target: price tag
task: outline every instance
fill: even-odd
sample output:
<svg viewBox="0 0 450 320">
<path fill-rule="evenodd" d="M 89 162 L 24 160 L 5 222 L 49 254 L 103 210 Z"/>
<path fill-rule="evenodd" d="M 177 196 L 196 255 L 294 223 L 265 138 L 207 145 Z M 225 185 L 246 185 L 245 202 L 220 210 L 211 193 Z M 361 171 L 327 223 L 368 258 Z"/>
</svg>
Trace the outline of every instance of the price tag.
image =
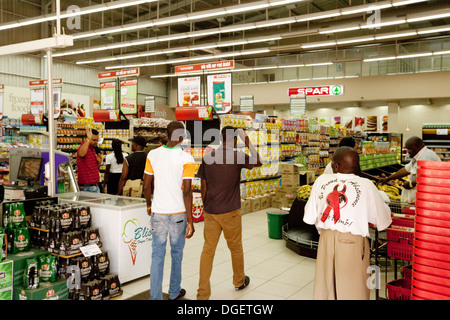
<svg viewBox="0 0 450 320">
<path fill-rule="evenodd" d="M 85 257 L 89 257 L 94 255 L 102 253 L 101 252 L 101 251 L 97 244 L 91 244 L 93 245 L 89 245 L 81 247 L 80 248 L 81 251 Z"/>
<path fill-rule="evenodd" d="M 436 129 L 436 134 L 439 135 L 448 135 L 448 128 L 443 128 L 445 129 L 439 128 L 441 129 Z"/>
</svg>

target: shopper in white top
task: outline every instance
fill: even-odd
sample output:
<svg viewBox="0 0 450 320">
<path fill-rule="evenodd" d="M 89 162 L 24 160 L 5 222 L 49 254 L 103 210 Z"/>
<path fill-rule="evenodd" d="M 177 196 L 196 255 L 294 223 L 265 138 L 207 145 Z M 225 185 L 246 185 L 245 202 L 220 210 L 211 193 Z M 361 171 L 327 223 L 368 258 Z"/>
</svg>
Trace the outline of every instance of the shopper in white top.
<svg viewBox="0 0 450 320">
<path fill-rule="evenodd" d="M 403 188 L 401 201 L 411 203 L 415 201 L 416 197 L 416 187 L 417 161 L 421 160 L 436 161 L 441 161 L 435 152 L 427 148 L 424 144 L 423 140 L 417 136 L 413 136 L 405 142 L 405 146 L 407 150 L 410 157 L 412 158 L 410 162 L 398 171 L 390 175 L 389 177 L 380 179 L 378 182 L 384 184 L 391 180 L 398 179 L 410 175 L 409 181 L 404 181 L 402 186 Z"/>
<path fill-rule="evenodd" d="M 147 157 L 144 175 L 144 192 L 147 204 L 147 212 L 151 216 L 152 246 L 152 258 L 150 270 L 150 300 L 163 300 L 162 286 L 167 239 L 170 238 L 171 264 L 171 270 L 169 290 L 169 299 L 174 300 L 184 296 L 186 292 L 181 286 L 182 275 L 181 270 L 185 239 L 191 238 L 195 232 L 192 217 L 192 194 L 191 183 L 195 175 L 195 167 L 194 158 L 182 150 L 178 145 L 184 138 L 184 128 L 181 122 L 173 121 L 167 127 L 168 140 L 167 144 L 150 151 Z M 150 198 L 153 192 L 153 200 Z"/>
<path fill-rule="evenodd" d="M 112 147 L 113 151 L 106 156 L 105 161 L 106 166 L 104 175 L 103 184 L 103 192 L 106 193 L 116 195 L 124 161 L 124 159 L 127 155 L 127 153 L 122 152 L 122 142 L 115 138 L 112 142 Z"/>
<path fill-rule="evenodd" d="M 369 276 L 367 269 L 370 263 L 370 255 L 368 239 L 369 233 L 369 223 L 375 224 L 379 231 L 386 229 L 392 222 L 390 209 L 386 204 L 375 186 L 370 180 L 355 175 L 359 162 L 359 155 L 355 149 L 348 147 L 339 147 L 333 155 L 332 167 L 335 174 L 324 174 L 318 177 L 314 184 L 308 201 L 305 207 L 304 222 L 316 226 L 320 234 L 317 256 L 314 295 L 314 299 L 369 299 L 370 293 L 366 283 Z"/>
</svg>

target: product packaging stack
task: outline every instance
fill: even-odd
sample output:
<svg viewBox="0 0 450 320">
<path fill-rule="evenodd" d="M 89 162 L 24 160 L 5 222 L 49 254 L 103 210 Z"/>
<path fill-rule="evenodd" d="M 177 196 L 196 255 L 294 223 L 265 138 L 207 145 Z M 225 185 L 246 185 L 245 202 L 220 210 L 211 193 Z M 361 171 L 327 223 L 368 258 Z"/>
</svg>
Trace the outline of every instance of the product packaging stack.
<svg viewBox="0 0 450 320">
<path fill-rule="evenodd" d="M 450 163 L 446 162 L 430 161 L 418 161 L 417 178 L 416 210 L 415 231 L 412 265 L 412 286 L 411 290 L 413 300 L 450 300 Z"/>
<path fill-rule="evenodd" d="M 313 183 L 314 177 L 314 172 L 302 170 L 303 166 L 299 164 L 280 164 L 281 178 L 281 186 L 276 189 L 275 195 L 272 199 L 272 207 L 276 208 L 289 207 L 291 206 L 298 194 L 299 186 L 305 185 L 309 185 Z"/>
</svg>

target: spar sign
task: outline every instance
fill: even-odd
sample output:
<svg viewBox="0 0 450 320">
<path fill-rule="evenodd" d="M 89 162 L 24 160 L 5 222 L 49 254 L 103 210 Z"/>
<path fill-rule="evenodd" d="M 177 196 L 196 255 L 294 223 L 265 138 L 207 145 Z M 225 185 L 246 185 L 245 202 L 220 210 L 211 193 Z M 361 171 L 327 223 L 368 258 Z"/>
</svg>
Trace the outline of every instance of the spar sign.
<svg viewBox="0 0 450 320">
<path fill-rule="evenodd" d="M 326 85 L 324 86 L 305 87 L 289 88 L 288 91 L 288 96 L 294 95 L 317 96 L 336 96 L 343 95 L 344 91 L 343 89 L 344 89 L 343 85 Z"/>
</svg>

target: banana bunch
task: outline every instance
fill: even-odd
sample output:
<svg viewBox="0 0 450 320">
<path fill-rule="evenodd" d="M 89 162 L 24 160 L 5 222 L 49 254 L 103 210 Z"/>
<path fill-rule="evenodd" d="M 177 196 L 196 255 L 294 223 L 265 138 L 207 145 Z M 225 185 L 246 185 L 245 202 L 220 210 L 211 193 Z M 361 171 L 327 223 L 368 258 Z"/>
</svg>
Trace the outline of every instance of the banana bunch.
<svg viewBox="0 0 450 320">
<path fill-rule="evenodd" d="M 384 191 L 388 196 L 391 200 L 400 200 L 401 198 L 400 192 L 399 188 L 390 185 L 384 184 L 386 185 L 380 185 L 380 184 L 376 187 L 380 190 Z"/>
<path fill-rule="evenodd" d="M 297 192 L 297 197 L 300 199 L 308 199 L 310 195 L 312 187 L 313 186 L 308 185 L 304 185 L 300 187 Z"/>
</svg>

